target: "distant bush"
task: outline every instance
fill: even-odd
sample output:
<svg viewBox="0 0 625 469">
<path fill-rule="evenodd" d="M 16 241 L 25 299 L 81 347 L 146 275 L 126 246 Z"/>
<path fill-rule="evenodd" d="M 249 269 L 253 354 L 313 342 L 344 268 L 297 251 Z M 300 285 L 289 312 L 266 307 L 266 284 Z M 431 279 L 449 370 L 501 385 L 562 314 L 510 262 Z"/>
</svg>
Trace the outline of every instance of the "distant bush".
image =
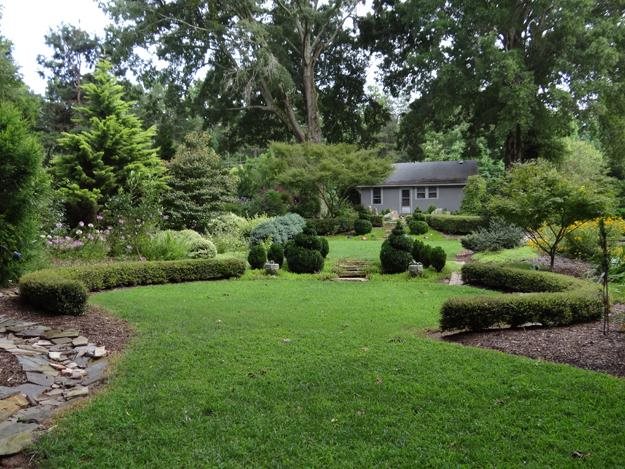
<svg viewBox="0 0 625 469">
<path fill-rule="evenodd" d="M 423 249 L 421 251 L 421 260 L 420 260 L 423 265 L 424 268 L 429 268 L 432 264 L 432 247 L 429 245 L 424 245 Z"/>
<path fill-rule="evenodd" d="M 23 276 L 19 283 L 20 294 L 25 302 L 51 314 L 61 314 L 80 315 L 86 310 L 87 292 L 103 290 L 120 287 L 181 282 L 218 279 L 241 276 L 245 270 L 245 263 L 236 259 L 190 259 L 178 261 L 126 262 L 88 265 L 56 269 L 49 269 L 33 272 Z"/>
<path fill-rule="evenodd" d="M 428 232 L 429 228 L 428 224 L 424 221 L 416 220 L 413 217 L 408 224 L 411 234 L 418 235 L 424 234 Z"/>
<path fill-rule="evenodd" d="M 444 268 L 446 263 L 447 255 L 442 247 L 434 247 L 429 254 L 429 259 L 432 266 L 437 272 L 441 272 Z"/>
<path fill-rule="evenodd" d="M 267 260 L 277 263 L 281 268 L 284 262 L 284 255 L 285 257 L 284 249 L 282 245 L 278 243 L 273 243 L 267 252 Z"/>
<path fill-rule="evenodd" d="M 372 224 L 373 227 L 383 227 L 383 224 L 384 220 L 382 215 L 372 215 L 370 220 Z"/>
<path fill-rule="evenodd" d="M 412 214 L 412 219 L 418 221 L 426 221 L 426 217 L 419 207 L 416 207 Z"/>
<path fill-rule="evenodd" d="M 383 273 L 399 273 L 407 271 L 409 265 L 412 260 L 412 256 L 411 252 L 413 247 L 412 239 L 408 237 L 405 233 L 401 222 L 397 222 L 397 224 L 388 238 L 383 242 L 380 253 L 380 257 Z"/>
<path fill-rule="evenodd" d="M 300 215 L 291 213 L 286 215 L 272 218 L 258 225 L 251 231 L 249 241 L 251 245 L 258 244 L 268 240 L 279 243 L 284 245 L 290 240 L 294 238 L 297 234 L 302 232 L 306 222 Z"/>
<path fill-rule="evenodd" d="M 251 247 L 247 259 L 252 269 L 261 269 L 267 261 L 267 252 L 263 244 L 256 244 Z"/>
<path fill-rule="evenodd" d="M 286 253 L 289 271 L 297 273 L 314 273 L 319 272 L 323 269 L 324 263 L 324 257 L 321 251 L 324 247 L 324 244 L 311 227 L 308 226 L 304 228 L 303 232 L 296 235 L 292 243 L 289 243 Z"/>
<path fill-rule="evenodd" d="M 512 292 L 524 292 L 524 295 L 475 296 L 451 298 L 443 304 L 441 312 L 441 330 L 463 329 L 476 330 L 502 325 L 519 326 L 526 323 L 539 323 L 546 326 L 566 325 L 598 319 L 602 313 L 602 302 L 600 289 L 594 284 L 567 276 L 487 264 L 470 263 L 465 265 L 462 270 L 463 280 L 469 284 Z"/>
<path fill-rule="evenodd" d="M 338 218 L 323 218 L 319 219 L 307 219 L 306 222 L 309 226 L 313 227 L 318 234 L 324 236 L 333 235 L 338 233 L 340 226 L 340 222 Z"/>
<path fill-rule="evenodd" d="M 478 228 L 470 234 L 461 239 L 461 244 L 467 249 L 475 251 L 497 251 L 503 249 L 510 249 L 520 246 L 524 236 L 524 232 L 521 228 L 512 225 L 499 218 L 494 218 L 489 223 L 488 228 Z"/>
<path fill-rule="evenodd" d="M 364 235 L 371 232 L 372 230 L 372 223 L 367 219 L 361 219 L 363 218 L 355 220 L 354 225 L 354 230 L 357 235 Z"/>
<path fill-rule="evenodd" d="M 165 230 L 156 233 L 142 241 L 139 248 L 142 255 L 149 260 L 178 260 L 188 258 L 202 258 L 206 259 L 215 257 L 217 250 L 213 243 L 196 232 L 192 230 L 184 230 L 180 231 L 170 230 Z"/>
<path fill-rule="evenodd" d="M 426 221 L 430 227 L 441 232 L 451 234 L 468 234 L 485 225 L 485 221 L 481 216 L 463 215 L 453 215 L 431 214 L 426 216 Z"/>
</svg>

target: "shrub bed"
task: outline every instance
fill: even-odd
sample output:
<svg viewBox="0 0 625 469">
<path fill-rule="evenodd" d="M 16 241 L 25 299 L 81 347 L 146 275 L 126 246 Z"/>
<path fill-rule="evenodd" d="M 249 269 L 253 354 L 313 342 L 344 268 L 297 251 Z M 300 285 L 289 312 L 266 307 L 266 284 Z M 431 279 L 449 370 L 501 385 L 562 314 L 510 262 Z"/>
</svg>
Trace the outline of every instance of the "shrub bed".
<svg viewBox="0 0 625 469">
<path fill-rule="evenodd" d="M 461 329 L 478 330 L 500 325 L 519 326 L 526 323 L 539 323 L 546 326 L 556 326 L 567 325 L 599 319 L 602 313 L 602 302 L 599 288 L 595 285 L 585 281 L 553 273 L 533 271 L 489 264 L 470 263 L 464 266 L 462 270 L 463 280 L 469 284 L 510 292 L 525 293 L 499 296 L 482 296 L 467 298 L 451 298 L 442 305 L 440 326 L 442 330 L 456 330 Z"/>
<path fill-rule="evenodd" d="M 85 311 L 88 292 L 121 287 L 218 279 L 242 276 L 245 270 L 245 263 L 236 259 L 193 259 L 191 260 L 135 262 L 123 262 L 112 264 L 98 264 L 36 271 L 25 275 L 20 279 L 19 286 L 20 295 L 28 303 L 48 313 L 79 315 Z"/>
<path fill-rule="evenodd" d="M 449 234 L 457 234 L 466 235 L 476 230 L 481 227 L 484 227 L 486 223 L 484 218 L 479 216 L 465 215 L 456 215 L 430 214 L 425 217 L 428 224 L 433 229 Z"/>
<path fill-rule="evenodd" d="M 294 213 L 290 213 L 283 216 L 274 217 L 258 225 L 251 231 L 249 240 L 250 246 L 264 242 L 268 240 L 285 245 L 289 241 L 293 239 L 297 234 L 302 232 L 306 222 L 300 215 Z"/>
<path fill-rule="evenodd" d="M 473 251 L 498 251 L 504 249 L 509 249 L 517 247 L 521 245 L 524 234 L 523 230 L 516 226 L 506 223 L 503 219 L 493 218 L 490 222 L 487 228 L 479 228 L 470 234 L 461 239 L 462 246 Z"/>
</svg>

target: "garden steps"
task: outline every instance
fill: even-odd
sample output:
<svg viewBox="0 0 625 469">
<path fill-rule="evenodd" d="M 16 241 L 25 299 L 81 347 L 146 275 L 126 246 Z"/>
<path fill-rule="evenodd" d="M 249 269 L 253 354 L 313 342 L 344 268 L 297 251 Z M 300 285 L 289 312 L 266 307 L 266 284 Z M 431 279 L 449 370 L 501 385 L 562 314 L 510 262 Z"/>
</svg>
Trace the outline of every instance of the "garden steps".
<svg viewBox="0 0 625 469">
<path fill-rule="evenodd" d="M 339 280 L 343 280 L 366 281 L 370 268 L 370 264 L 368 261 L 357 259 L 342 259 L 337 262 L 334 269 L 337 274 Z"/>
</svg>

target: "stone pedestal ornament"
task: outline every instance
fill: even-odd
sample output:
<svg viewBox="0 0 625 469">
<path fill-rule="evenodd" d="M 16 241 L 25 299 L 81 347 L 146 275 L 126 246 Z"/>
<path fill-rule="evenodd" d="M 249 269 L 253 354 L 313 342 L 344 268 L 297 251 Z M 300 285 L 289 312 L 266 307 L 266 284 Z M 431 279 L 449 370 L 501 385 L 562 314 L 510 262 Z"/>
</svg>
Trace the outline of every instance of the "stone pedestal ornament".
<svg viewBox="0 0 625 469">
<path fill-rule="evenodd" d="M 411 276 L 414 277 L 422 276 L 423 272 L 423 264 L 415 261 L 414 260 L 408 265 L 408 270 Z"/>
<path fill-rule="evenodd" d="M 279 264 L 274 262 L 275 261 L 269 261 L 264 264 L 264 266 L 265 272 L 270 275 L 276 275 L 278 272 L 279 268 Z"/>
</svg>

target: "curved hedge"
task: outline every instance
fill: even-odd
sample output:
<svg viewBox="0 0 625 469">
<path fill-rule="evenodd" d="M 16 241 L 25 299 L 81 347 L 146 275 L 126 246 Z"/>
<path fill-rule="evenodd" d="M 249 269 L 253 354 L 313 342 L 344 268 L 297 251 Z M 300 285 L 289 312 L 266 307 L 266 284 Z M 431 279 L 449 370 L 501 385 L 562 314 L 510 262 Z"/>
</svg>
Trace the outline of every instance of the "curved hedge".
<svg viewBox="0 0 625 469">
<path fill-rule="evenodd" d="M 486 225 L 486 221 L 483 217 L 470 215 L 456 215 L 434 214 L 430 214 L 425 216 L 427 222 L 430 227 L 444 233 L 451 234 L 466 235 Z"/>
<path fill-rule="evenodd" d="M 495 296 L 460 297 L 448 299 L 442 306 L 440 326 L 442 330 L 454 330 L 461 329 L 478 330 L 504 324 L 514 327 L 527 323 L 539 323 L 546 326 L 559 326 L 591 321 L 600 318 L 602 313 L 602 302 L 600 289 L 592 283 L 571 277 L 552 273 L 527 270 L 489 264 L 469 263 L 462 268 L 463 281 L 469 284 L 510 292 L 523 293 Z"/>
<path fill-rule="evenodd" d="M 191 259 L 190 260 L 168 261 L 128 262 L 40 270 L 23 276 L 19 283 L 20 295 L 26 302 L 48 313 L 79 315 L 85 311 L 88 292 L 122 287 L 219 279 L 241 276 L 245 270 L 245 263 L 237 259 Z"/>
</svg>

